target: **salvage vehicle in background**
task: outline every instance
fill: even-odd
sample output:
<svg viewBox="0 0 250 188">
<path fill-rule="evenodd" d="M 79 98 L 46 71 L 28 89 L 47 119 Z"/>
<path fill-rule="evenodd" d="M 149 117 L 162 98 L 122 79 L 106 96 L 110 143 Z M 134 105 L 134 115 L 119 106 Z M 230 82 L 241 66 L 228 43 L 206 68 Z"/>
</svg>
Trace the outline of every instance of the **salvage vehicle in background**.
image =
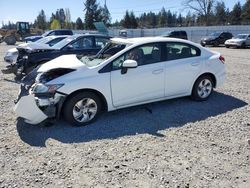
<svg viewBox="0 0 250 188">
<path fill-rule="evenodd" d="M 171 31 L 166 33 L 165 33 L 161 36 L 168 37 L 177 38 L 189 40 L 188 39 L 186 31 Z"/>
<path fill-rule="evenodd" d="M 19 55 L 16 63 L 6 67 L 2 73 L 11 73 L 25 75 L 31 71 L 38 66 L 44 63 L 62 55 L 69 54 L 90 55 L 94 55 L 98 53 L 106 44 L 109 40 L 111 38 L 105 35 L 97 34 L 84 34 L 80 35 L 76 35 L 70 36 L 62 40 L 51 47 L 44 49 L 29 49 L 17 48 Z"/>
<path fill-rule="evenodd" d="M 101 53 L 95 57 L 71 55 L 64 55 L 42 65 L 38 70 L 38 75 L 35 82 L 28 91 L 24 92 L 18 99 L 15 108 L 15 112 L 27 122 L 31 124 L 37 124 L 52 118 L 60 117 L 61 112 L 66 120 L 72 124 L 77 126 L 86 125 L 96 120 L 102 111 L 110 111 L 131 106 L 162 100 L 191 95 L 194 100 L 201 101 L 207 100 L 212 93 L 214 88 L 222 85 L 225 79 L 225 68 L 224 63 L 225 59 L 217 52 L 213 52 L 194 43 L 186 40 L 162 37 L 146 37 L 142 38 L 133 38 L 127 39 L 113 38 L 105 49 L 106 53 Z M 116 48 L 118 53 L 113 54 L 108 52 Z"/>
<path fill-rule="evenodd" d="M 204 48 L 207 45 L 218 46 L 222 44 L 224 45 L 225 41 L 232 38 L 233 37 L 232 33 L 228 32 L 214 32 L 216 33 L 211 33 L 211 34 L 207 36 L 202 38 L 200 43 Z"/>
<path fill-rule="evenodd" d="M 35 42 L 29 43 L 23 43 L 19 45 L 15 48 L 12 48 L 7 51 L 4 57 L 4 61 L 11 64 L 16 62 L 18 57 L 18 52 L 17 48 L 22 49 L 26 49 L 32 51 L 32 50 L 47 49 L 54 45 L 68 36 L 64 35 L 62 36 L 51 36 L 45 37 L 40 39 Z"/>
<path fill-rule="evenodd" d="M 235 37 L 233 37 L 233 38 L 226 41 L 225 40 L 225 44 L 226 48 L 233 47 L 239 47 L 244 48 L 248 46 L 250 46 L 250 34 L 239 34 Z"/>
<path fill-rule="evenodd" d="M 73 35 L 73 31 L 68 29 L 61 29 L 57 30 L 50 30 L 41 35 L 31 36 L 24 38 L 24 41 L 27 42 L 34 42 L 44 37 L 50 36 L 65 35 Z"/>
</svg>

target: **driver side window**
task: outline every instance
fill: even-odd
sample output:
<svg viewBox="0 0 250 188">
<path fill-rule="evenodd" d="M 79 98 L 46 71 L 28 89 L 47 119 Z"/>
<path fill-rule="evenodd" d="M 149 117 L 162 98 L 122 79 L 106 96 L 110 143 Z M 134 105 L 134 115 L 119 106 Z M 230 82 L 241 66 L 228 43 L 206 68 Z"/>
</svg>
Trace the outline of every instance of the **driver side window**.
<svg viewBox="0 0 250 188">
<path fill-rule="evenodd" d="M 147 44 L 142 46 L 136 47 L 133 49 L 125 53 L 114 61 L 113 60 L 112 66 L 113 70 L 116 70 L 121 68 L 122 64 L 125 60 L 135 60 L 138 64 L 138 66 L 146 65 L 148 64 L 157 63 L 161 61 L 161 55 L 160 44 L 156 43 L 152 43 L 154 44 Z"/>
</svg>

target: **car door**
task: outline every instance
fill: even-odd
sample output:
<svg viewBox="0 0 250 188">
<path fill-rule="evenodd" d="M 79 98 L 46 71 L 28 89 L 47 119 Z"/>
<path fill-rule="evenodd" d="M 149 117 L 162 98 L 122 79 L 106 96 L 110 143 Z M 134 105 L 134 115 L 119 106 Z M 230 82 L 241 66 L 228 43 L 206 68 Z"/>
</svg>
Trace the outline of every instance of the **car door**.
<svg viewBox="0 0 250 188">
<path fill-rule="evenodd" d="M 165 65 L 166 72 L 165 77 L 165 96 L 168 97 L 182 95 L 189 94 L 190 88 L 192 88 L 193 81 L 197 77 L 200 72 L 202 68 L 202 62 L 200 58 L 201 53 L 200 49 L 194 46 L 185 43 L 177 42 L 167 42 L 166 45 L 165 52 L 162 53 L 168 54 L 167 55 Z"/>
<path fill-rule="evenodd" d="M 161 47 L 160 43 L 152 43 L 136 47 L 125 53 L 118 58 L 112 62 L 111 81 L 111 88 L 113 104 L 116 107 L 129 105 L 133 105 L 133 104 L 164 97 L 164 79 L 165 73 L 164 64 L 161 59 Z M 137 61 L 139 67 L 128 69 L 126 73 L 122 75 L 121 67 L 123 62 L 128 59 Z"/>
</svg>

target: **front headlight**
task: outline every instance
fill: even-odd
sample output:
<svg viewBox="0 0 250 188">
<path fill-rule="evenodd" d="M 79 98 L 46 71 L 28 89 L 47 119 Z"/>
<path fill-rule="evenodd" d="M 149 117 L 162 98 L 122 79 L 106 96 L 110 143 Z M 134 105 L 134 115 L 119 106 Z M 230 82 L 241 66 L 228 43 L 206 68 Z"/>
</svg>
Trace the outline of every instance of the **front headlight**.
<svg viewBox="0 0 250 188">
<path fill-rule="evenodd" d="M 36 84 L 33 88 L 32 90 L 34 94 L 42 94 L 47 93 L 54 94 L 56 91 L 57 90 L 63 86 L 65 84 L 44 84 L 38 83 L 40 84 Z"/>
</svg>

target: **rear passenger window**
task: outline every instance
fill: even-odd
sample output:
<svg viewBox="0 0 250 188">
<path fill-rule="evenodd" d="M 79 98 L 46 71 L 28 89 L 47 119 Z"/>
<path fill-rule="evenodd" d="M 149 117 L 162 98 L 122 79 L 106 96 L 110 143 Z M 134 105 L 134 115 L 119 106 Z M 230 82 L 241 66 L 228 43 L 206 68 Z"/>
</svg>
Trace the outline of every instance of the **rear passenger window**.
<svg viewBox="0 0 250 188">
<path fill-rule="evenodd" d="M 167 43 L 166 47 L 167 55 L 167 60 L 173 60 L 187 58 L 193 57 L 200 56 L 201 53 L 199 48 L 196 47 L 188 44 L 181 43 L 169 42 L 171 43 Z"/>
</svg>

